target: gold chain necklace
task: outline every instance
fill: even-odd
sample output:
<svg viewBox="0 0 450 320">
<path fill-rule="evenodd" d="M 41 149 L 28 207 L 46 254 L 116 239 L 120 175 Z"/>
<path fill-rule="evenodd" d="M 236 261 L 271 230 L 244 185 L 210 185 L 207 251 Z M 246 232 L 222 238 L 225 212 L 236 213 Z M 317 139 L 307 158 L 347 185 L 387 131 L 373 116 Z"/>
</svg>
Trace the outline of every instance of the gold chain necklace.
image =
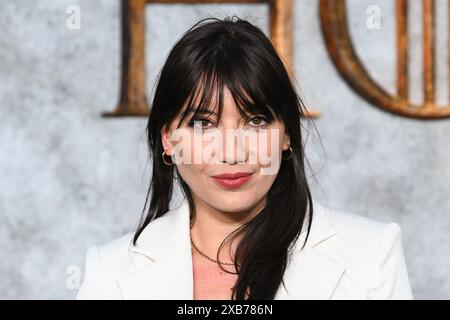
<svg viewBox="0 0 450 320">
<path fill-rule="evenodd" d="M 191 231 L 190 234 L 190 240 L 193 247 L 200 255 L 209 260 L 215 263 L 220 263 L 222 265 L 234 265 L 234 263 L 227 263 L 221 262 L 211 258 L 198 249 L 194 242 L 192 238 Z M 192 221 L 190 224 L 190 229 L 192 229 L 193 225 Z"/>
</svg>

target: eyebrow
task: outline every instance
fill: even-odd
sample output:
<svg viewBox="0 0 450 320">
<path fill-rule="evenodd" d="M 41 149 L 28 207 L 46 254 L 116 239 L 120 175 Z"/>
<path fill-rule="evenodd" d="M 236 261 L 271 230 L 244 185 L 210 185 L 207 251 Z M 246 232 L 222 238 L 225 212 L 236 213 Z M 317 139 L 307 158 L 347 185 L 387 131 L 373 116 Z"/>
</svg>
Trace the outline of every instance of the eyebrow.
<svg viewBox="0 0 450 320">
<path fill-rule="evenodd" d="M 192 113 L 197 112 L 201 114 L 210 114 L 217 115 L 217 112 L 210 110 L 201 109 L 199 106 L 197 109 L 193 108 L 190 108 L 186 110 L 181 113 L 183 116 L 189 113 Z"/>
</svg>

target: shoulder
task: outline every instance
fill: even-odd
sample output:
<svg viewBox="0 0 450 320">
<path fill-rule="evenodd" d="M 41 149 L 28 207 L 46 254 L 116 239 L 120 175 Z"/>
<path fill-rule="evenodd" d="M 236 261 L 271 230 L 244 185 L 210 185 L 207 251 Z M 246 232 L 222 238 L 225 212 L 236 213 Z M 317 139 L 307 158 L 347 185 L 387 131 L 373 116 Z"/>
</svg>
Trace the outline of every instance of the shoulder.
<svg viewBox="0 0 450 320">
<path fill-rule="evenodd" d="M 92 246 L 87 249 L 85 256 L 85 263 L 83 281 L 77 293 L 77 299 L 101 299 L 106 298 L 111 299 L 120 298 L 117 294 L 117 288 L 114 287 L 114 281 L 110 281 L 118 278 L 122 275 L 132 271 L 136 265 L 129 253 L 129 249 L 132 244 L 134 232 L 130 232 L 113 240 L 97 245 Z"/>
<path fill-rule="evenodd" d="M 329 238 L 329 241 L 325 241 L 320 245 L 325 248 L 332 248 L 334 252 L 348 254 L 349 252 L 358 253 L 356 257 L 369 262 L 374 260 L 376 254 L 381 254 L 380 251 L 389 251 L 395 243 L 400 243 L 402 231 L 400 225 L 393 221 L 383 221 L 358 214 L 349 211 L 333 209 L 316 201 L 314 213 L 318 217 L 318 224 L 327 224 L 333 231 L 333 236 Z M 321 230 L 320 225 L 317 229 Z"/>
<path fill-rule="evenodd" d="M 163 215 L 151 221 L 144 229 L 136 245 L 133 243 L 135 232 L 129 232 L 117 238 L 88 248 L 85 255 L 85 263 L 83 280 L 76 297 L 78 299 L 120 299 L 121 295 L 116 284 L 117 280 L 139 270 L 153 261 L 150 255 L 146 254 L 156 252 L 151 250 L 163 248 L 163 242 L 157 241 L 159 237 L 166 236 L 177 216 L 174 214 L 177 210 L 170 210 Z M 152 238 L 143 246 L 139 244 L 146 236 Z"/>
<path fill-rule="evenodd" d="M 134 232 L 129 232 L 119 237 L 96 246 L 98 254 L 98 258 L 104 263 L 110 266 L 114 266 L 113 271 L 119 272 L 124 271 L 129 268 L 130 261 L 129 256 L 130 246 L 131 248 L 134 236 Z M 103 268 L 105 272 L 109 269 Z"/>
<path fill-rule="evenodd" d="M 339 236 L 344 240 L 357 240 L 362 241 L 367 244 L 368 243 L 380 240 L 383 234 L 397 234 L 401 232 L 401 228 L 398 223 L 391 221 L 383 221 L 352 212 L 343 210 L 332 209 L 320 203 L 316 202 L 316 207 L 318 211 L 320 210 L 325 217 L 326 217 Z"/>
<path fill-rule="evenodd" d="M 129 232 L 115 239 L 88 248 L 86 255 L 86 262 L 98 262 L 104 275 L 112 277 L 125 274 L 134 267 L 139 267 L 138 261 L 130 253 L 134 247 L 133 242 L 135 231 Z"/>
<path fill-rule="evenodd" d="M 402 231 L 400 225 L 394 221 L 385 222 L 348 211 L 332 209 L 316 201 L 314 213 L 319 217 L 316 223 L 316 232 L 322 229 L 324 225 L 328 225 L 331 232 L 329 237 L 320 243 L 315 243 L 315 248 L 324 255 L 344 266 L 346 270 L 345 278 L 349 286 L 359 287 L 364 286 L 363 290 L 367 292 L 366 296 L 371 299 L 404 298 L 410 299 L 412 296 L 403 248 L 402 239 Z"/>
</svg>

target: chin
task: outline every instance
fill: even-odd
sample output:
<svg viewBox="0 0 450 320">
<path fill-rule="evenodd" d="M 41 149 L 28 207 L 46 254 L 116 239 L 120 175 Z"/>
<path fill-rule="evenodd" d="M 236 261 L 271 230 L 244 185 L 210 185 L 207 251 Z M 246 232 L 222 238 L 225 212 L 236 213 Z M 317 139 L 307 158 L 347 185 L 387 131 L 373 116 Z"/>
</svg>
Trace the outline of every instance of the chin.
<svg viewBox="0 0 450 320">
<path fill-rule="evenodd" d="M 256 205 L 258 201 L 254 199 L 254 195 L 247 197 L 246 194 L 232 193 L 227 193 L 222 196 L 214 197 L 215 199 L 213 205 L 218 210 L 226 212 L 240 212 L 252 209 Z"/>
</svg>

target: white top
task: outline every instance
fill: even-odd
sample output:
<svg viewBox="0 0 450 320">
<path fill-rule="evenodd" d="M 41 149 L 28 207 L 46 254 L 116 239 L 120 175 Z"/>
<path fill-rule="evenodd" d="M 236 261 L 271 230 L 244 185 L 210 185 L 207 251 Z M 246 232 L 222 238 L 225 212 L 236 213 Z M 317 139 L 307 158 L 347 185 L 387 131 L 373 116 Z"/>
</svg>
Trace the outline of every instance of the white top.
<svg viewBox="0 0 450 320">
<path fill-rule="evenodd" d="M 303 232 L 299 237 L 284 275 L 284 281 L 286 288 L 281 284 L 274 299 L 413 299 L 403 251 L 400 226 L 395 223 L 384 223 L 355 214 L 332 210 L 314 201 L 314 213 L 310 236 L 304 249 L 300 250 L 307 232 Z M 193 299 L 193 270 L 189 229 L 189 206 L 186 198 L 179 207 L 152 221 L 141 233 L 136 246 L 131 245 L 134 231 L 103 245 L 90 247 L 86 254 L 85 275 L 76 299 Z"/>
</svg>

